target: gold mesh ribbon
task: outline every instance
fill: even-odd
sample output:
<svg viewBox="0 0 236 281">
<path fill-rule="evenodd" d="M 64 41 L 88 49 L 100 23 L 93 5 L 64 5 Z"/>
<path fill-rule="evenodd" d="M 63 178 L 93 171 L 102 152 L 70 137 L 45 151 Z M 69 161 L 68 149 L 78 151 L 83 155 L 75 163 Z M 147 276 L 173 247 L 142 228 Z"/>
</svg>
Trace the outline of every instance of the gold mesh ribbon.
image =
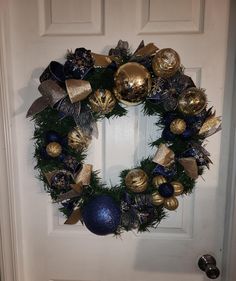
<svg viewBox="0 0 236 281">
<path fill-rule="evenodd" d="M 76 103 L 76 102 L 84 100 L 92 91 L 91 85 L 90 82 L 84 80 L 70 79 L 65 81 L 67 90 L 71 103 Z"/>
<path fill-rule="evenodd" d="M 92 52 L 92 56 L 94 60 L 94 66 L 97 67 L 104 67 L 104 68 L 108 66 L 108 65 L 112 63 L 112 58 L 113 60 L 112 56 L 104 55 L 93 53 Z"/>
<path fill-rule="evenodd" d="M 137 49 L 133 55 L 133 56 L 138 57 L 143 57 L 156 55 L 154 54 L 159 50 L 157 46 L 154 45 L 156 44 L 150 43 L 148 44 L 138 49 Z"/>
<path fill-rule="evenodd" d="M 196 159 L 193 157 L 188 157 L 186 158 L 181 158 L 178 160 L 181 165 L 183 166 L 186 173 L 189 177 L 193 179 L 197 179 L 198 177 L 198 169 Z"/>
<path fill-rule="evenodd" d="M 153 163 L 154 162 L 158 164 L 166 167 L 172 165 L 170 164 L 174 163 L 175 154 L 172 150 L 168 148 L 166 144 L 161 143 L 159 146 L 157 151 L 153 159 Z"/>
</svg>

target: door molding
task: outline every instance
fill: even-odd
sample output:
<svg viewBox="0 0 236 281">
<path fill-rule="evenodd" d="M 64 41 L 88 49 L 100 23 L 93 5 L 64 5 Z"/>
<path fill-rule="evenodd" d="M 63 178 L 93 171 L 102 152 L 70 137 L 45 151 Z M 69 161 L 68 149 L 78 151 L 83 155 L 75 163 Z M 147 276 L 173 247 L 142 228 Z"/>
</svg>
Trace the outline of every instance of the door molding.
<svg viewBox="0 0 236 281">
<path fill-rule="evenodd" d="M 16 206 L 15 201 L 14 174 L 14 152 L 12 142 L 12 110 L 10 100 L 11 96 L 13 96 L 13 92 L 11 88 L 10 61 L 10 44 L 9 7 L 9 1 L 5 0 L 0 0 L 0 140 L 1 138 L 0 147 L 0 177 L 1 181 L 0 196 L 0 277 L 1 281 L 15 281 L 24 280 L 19 278 L 18 269 L 18 257 L 17 233 L 19 230 L 16 223 L 16 214 L 15 210 Z"/>
<path fill-rule="evenodd" d="M 229 145 L 228 177 L 227 184 L 226 193 L 225 226 L 222 262 L 222 280 L 227 281 L 234 281 L 236 278 L 236 270 L 235 266 L 236 254 L 236 228 L 235 224 L 236 218 L 236 114 L 235 110 L 236 98 L 236 36 L 235 32 L 236 18 L 236 2 L 233 0 L 230 1 L 229 24 L 228 39 L 227 60 L 226 64 L 225 95 L 230 97 L 226 99 L 224 107 L 224 112 L 230 111 L 229 116 L 231 123 L 228 129 L 230 133 L 228 134 L 230 138 Z"/>
</svg>

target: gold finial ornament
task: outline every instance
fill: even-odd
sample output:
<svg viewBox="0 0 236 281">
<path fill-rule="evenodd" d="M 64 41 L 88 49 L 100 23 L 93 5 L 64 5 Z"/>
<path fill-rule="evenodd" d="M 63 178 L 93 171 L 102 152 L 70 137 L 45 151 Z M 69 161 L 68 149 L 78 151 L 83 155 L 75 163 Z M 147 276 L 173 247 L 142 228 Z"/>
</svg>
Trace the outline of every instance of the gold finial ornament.
<svg viewBox="0 0 236 281">
<path fill-rule="evenodd" d="M 88 148 L 89 145 L 91 141 L 91 137 L 90 137 L 83 132 L 79 127 L 75 127 L 75 128 L 71 130 L 68 134 L 68 144 L 69 146 L 77 151 L 81 151 L 84 149 Z"/>
<path fill-rule="evenodd" d="M 161 175 L 158 175 L 154 177 L 152 181 L 153 184 L 157 189 L 159 186 L 160 185 L 167 182 L 165 177 Z"/>
<path fill-rule="evenodd" d="M 121 102 L 127 105 L 136 105 L 142 102 L 142 101 L 147 95 L 151 89 L 151 76 L 148 70 L 142 65 L 138 63 L 134 62 L 129 62 L 119 67 L 116 73 L 114 78 L 115 84 L 114 93 L 117 99 Z"/>
<path fill-rule="evenodd" d="M 186 124 L 184 120 L 182 119 L 175 119 L 171 122 L 170 126 L 170 130 L 173 134 L 177 134 L 177 135 L 181 134 L 185 131 L 186 127 Z"/>
<path fill-rule="evenodd" d="M 50 142 L 46 147 L 46 151 L 48 155 L 54 158 L 59 156 L 61 154 L 62 150 L 62 148 L 60 144 L 56 142 Z"/>
<path fill-rule="evenodd" d="M 133 169 L 129 171 L 125 178 L 125 183 L 127 187 L 127 188 L 136 193 L 138 193 L 142 192 L 146 190 L 148 185 L 148 177 L 146 173 L 141 169 Z"/>
<path fill-rule="evenodd" d="M 180 58 L 177 52 L 174 50 L 170 48 L 165 48 L 160 50 L 159 50 L 154 57 L 152 61 L 152 66 L 154 73 L 158 76 L 163 78 L 167 78 L 173 76 L 180 68 Z"/>
<path fill-rule="evenodd" d="M 181 113 L 188 115 L 196 115 L 200 113 L 206 106 L 207 104 L 207 100 L 206 95 L 204 91 L 195 87 L 190 87 L 192 88 L 189 88 L 182 93 L 180 95 L 178 101 L 178 108 Z"/>
<path fill-rule="evenodd" d="M 178 208 L 179 204 L 179 203 L 176 197 L 169 197 L 171 198 L 166 198 L 164 202 L 164 207 L 169 210 L 174 210 Z"/>
<path fill-rule="evenodd" d="M 156 191 L 157 192 L 153 192 L 151 196 L 151 201 L 153 205 L 158 206 L 162 205 L 164 203 L 165 199 L 166 198 L 164 198 Z"/>
<path fill-rule="evenodd" d="M 92 111 L 103 114 L 107 114 L 111 112 L 114 108 L 116 104 L 116 100 L 112 93 L 109 90 L 105 89 L 99 89 L 89 96 L 89 101 Z"/>
<path fill-rule="evenodd" d="M 183 194 L 184 188 L 184 187 L 180 182 L 176 181 L 172 181 L 171 184 L 174 188 L 174 194 L 175 196 L 179 196 L 179 195 Z"/>
</svg>

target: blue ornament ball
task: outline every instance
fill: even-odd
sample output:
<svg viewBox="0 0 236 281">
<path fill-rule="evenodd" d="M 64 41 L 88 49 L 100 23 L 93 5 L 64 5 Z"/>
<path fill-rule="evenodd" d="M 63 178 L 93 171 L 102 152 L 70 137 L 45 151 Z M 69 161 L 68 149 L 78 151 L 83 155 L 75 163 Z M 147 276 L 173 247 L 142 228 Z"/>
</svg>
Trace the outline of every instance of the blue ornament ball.
<svg viewBox="0 0 236 281">
<path fill-rule="evenodd" d="M 188 139 L 192 137 L 194 133 L 192 129 L 188 128 L 182 133 L 181 137 L 184 139 Z"/>
<path fill-rule="evenodd" d="M 61 143 L 62 139 L 60 135 L 56 132 L 52 130 L 51 131 L 47 131 L 45 135 L 45 141 L 48 143 L 52 142 L 56 142 Z"/>
<path fill-rule="evenodd" d="M 174 140 L 176 136 L 167 128 L 165 128 L 162 132 L 162 138 L 166 141 L 173 141 Z"/>
<path fill-rule="evenodd" d="M 83 220 L 87 228 L 93 233 L 97 235 L 105 235 L 115 233 L 119 225 L 121 217 L 121 213 L 120 209 L 118 205 L 113 198 L 107 195 L 98 195 L 92 199 L 84 206 L 82 210 L 82 214 Z"/>
<path fill-rule="evenodd" d="M 169 197 L 173 196 L 174 192 L 174 188 L 171 184 L 167 183 L 164 183 L 160 185 L 158 189 L 160 195 L 165 198 L 169 198 Z"/>
</svg>

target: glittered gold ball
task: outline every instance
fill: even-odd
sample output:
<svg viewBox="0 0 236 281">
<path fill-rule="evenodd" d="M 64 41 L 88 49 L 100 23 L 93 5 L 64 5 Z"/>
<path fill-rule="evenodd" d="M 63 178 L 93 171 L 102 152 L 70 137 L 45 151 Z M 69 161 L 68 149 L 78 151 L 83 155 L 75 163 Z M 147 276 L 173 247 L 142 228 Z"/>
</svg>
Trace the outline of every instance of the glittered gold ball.
<svg viewBox="0 0 236 281">
<path fill-rule="evenodd" d="M 89 96 L 89 101 L 92 111 L 103 114 L 107 114 L 111 112 L 114 108 L 116 104 L 116 100 L 112 93 L 109 90 L 105 89 L 99 89 Z"/>
<path fill-rule="evenodd" d="M 71 130 L 68 134 L 67 139 L 68 137 L 68 144 L 69 146 L 77 151 L 82 151 L 82 150 L 87 148 L 89 145 L 91 141 L 91 137 L 83 133 L 83 132 L 79 127 L 75 127 L 75 128 Z"/>
<path fill-rule="evenodd" d="M 129 171 L 125 178 L 125 183 L 127 187 L 127 188 L 136 193 L 142 192 L 145 191 L 148 185 L 148 177 L 146 173 L 141 169 L 133 169 Z"/>
<path fill-rule="evenodd" d="M 129 62 L 119 67 L 116 73 L 114 78 L 115 84 L 114 93 L 117 99 L 121 102 L 127 105 L 132 105 L 139 104 L 147 95 L 151 89 L 151 76 L 148 70 L 142 65 L 138 63 L 134 62 Z"/>
<path fill-rule="evenodd" d="M 178 198 L 172 197 L 168 198 L 166 198 L 164 202 L 164 207 L 169 210 L 174 210 L 178 208 L 179 204 L 178 200 L 176 199 Z"/>
<path fill-rule="evenodd" d="M 46 151 L 48 155 L 54 158 L 59 156 L 61 154 L 62 150 L 62 148 L 60 144 L 56 142 L 50 142 L 46 147 Z"/>
<path fill-rule="evenodd" d="M 156 188 L 160 185 L 167 182 L 165 177 L 161 175 L 157 175 L 159 176 L 155 176 L 152 181 L 153 184 Z"/>
<path fill-rule="evenodd" d="M 171 184 L 174 188 L 174 195 L 177 196 L 181 195 L 183 193 L 184 189 L 184 187 L 180 182 L 176 181 L 172 181 Z"/>
<path fill-rule="evenodd" d="M 167 78 L 172 76 L 179 70 L 180 66 L 180 58 L 177 52 L 174 50 L 170 48 L 166 48 L 159 50 L 154 57 L 152 61 L 152 66 L 154 73 L 158 76 L 163 78 Z"/>
<path fill-rule="evenodd" d="M 207 103 L 207 99 L 205 93 L 200 89 L 194 87 L 190 87 L 192 88 L 189 88 L 182 93 L 180 95 L 178 101 L 178 108 L 181 113 L 188 115 L 196 115 L 198 114 L 206 107 Z"/>
<path fill-rule="evenodd" d="M 151 196 L 151 201 L 153 205 L 158 206 L 163 204 L 165 200 L 158 192 L 153 192 Z"/>
<path fill-rule="evenodd" d="M 181 134 L 185 131 L 186 127 L 186 124 L 184 120 L 182 119 L 176 119 L 172 121 L 170 125 L 170 130 L 173 134 L 177 134 L 177 135 Z"/>
</svg>

